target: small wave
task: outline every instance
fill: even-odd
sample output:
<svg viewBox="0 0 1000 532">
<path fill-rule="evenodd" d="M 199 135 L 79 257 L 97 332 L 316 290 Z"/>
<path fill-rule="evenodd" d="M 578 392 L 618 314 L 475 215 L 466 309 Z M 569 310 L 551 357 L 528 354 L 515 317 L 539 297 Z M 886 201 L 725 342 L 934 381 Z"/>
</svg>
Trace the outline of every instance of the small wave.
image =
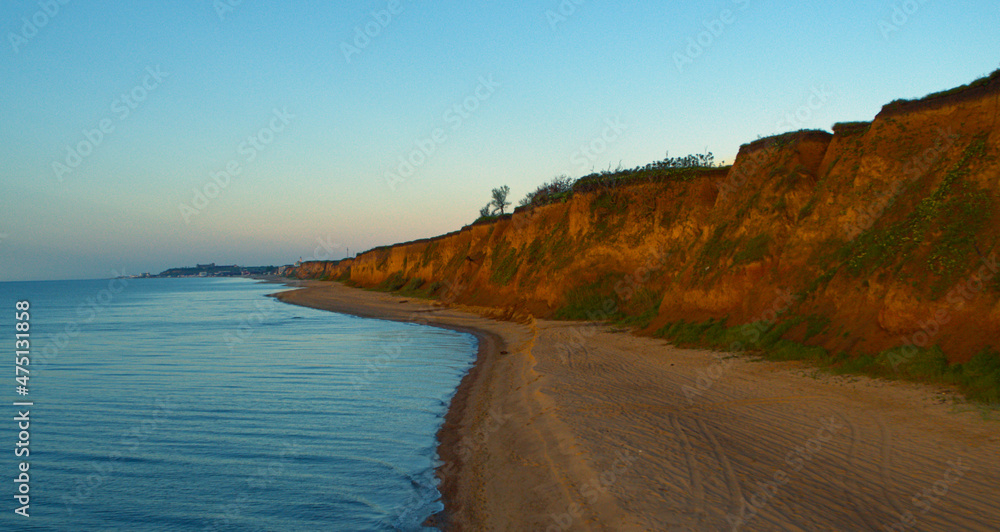
<svg viewBox="0 0 1000 532">
<path fill-rule="evenodd" d="M 413 481 L 411 493 L 404 502 L 392 510 L 380 524 L 388 529 L 408 532 L 412 531 L 427 530 L 422 523 L 430 516 L 442 510 L 443 506 L 440 502 L 440 494 L 434 484 L 428 481 Z"/>
</svg>

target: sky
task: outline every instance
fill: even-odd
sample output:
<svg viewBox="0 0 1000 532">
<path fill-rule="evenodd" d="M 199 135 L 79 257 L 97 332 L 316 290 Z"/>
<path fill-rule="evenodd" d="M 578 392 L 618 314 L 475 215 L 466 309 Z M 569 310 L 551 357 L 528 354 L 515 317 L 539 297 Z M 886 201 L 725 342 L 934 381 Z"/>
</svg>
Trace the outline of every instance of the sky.
<svg viewBox="0 0 1000 532">
<path fill-rule="evenodd" d="M 638 166 L 670 156 L 713 151 L 718 162 L 732 163 L 740 145 L 761 137 L 804 128 L 829 130 L 834 122 L 873 119 L 883 104 L 965 84 L 1000 67 L 1000 5 L 995 1 L 817 2 L 722 0 L 691 2 L 606 2 L 595 0 L 542 0 L 512 4 L 472 0 L 427 2 L 393 0 L 264 2 L 245 0 L 111 1 L 4 1 L 0 17 L 0 281 L 104 278 L 203 263 L 280 266 L 301 259 L 338 259 L 373 247 L 451 232 L 474 220 L 496 186 L 509 185 L 513 202 L 557 175 L 576 177 L 601 169 Z"/>
</svg>

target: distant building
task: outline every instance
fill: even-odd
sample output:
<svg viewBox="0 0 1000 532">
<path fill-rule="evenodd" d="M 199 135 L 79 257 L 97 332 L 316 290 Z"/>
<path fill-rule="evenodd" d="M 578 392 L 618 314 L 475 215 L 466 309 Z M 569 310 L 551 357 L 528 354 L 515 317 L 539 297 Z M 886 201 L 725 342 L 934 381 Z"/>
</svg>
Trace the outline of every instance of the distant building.
<svg viewBox="0 0 1000 532">
<path fill-rule="evenodd" d="M 213 268 L 217 265 L 215 263 L 211 263 L 209 264 L 197 264 L 197 268 L 202 269 Z"/>
</svg>

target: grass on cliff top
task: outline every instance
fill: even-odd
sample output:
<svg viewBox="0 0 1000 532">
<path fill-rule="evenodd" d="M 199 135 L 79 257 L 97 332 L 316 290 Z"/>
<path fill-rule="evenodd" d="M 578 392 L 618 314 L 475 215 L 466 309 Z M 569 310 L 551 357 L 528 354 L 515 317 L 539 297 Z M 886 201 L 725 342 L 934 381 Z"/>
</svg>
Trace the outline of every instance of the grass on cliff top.
<svg viewBox="0 0 1000 532">
<path fill-rule="evenodd" d="M 627 214 L 631 207 L 630 200 L 625 194 L 621 194 L 614 190 L 602 190 L 590 204 L 591 214 L 594 218 L 593 230 L 589 238 L 604 241 L 621 233 L 627 221 Z"/>
<path fill-rule="evenodd" d="M 612 190 L 624 186 L 647 183 L 677 181 L 689 181 L 702 176 L 716 174 L 725 175 L 732 166 L 717 166 L 712 152 L 702 154 L 692 154 L 681 157 L 666 157 L 662 160 L 626 169 L 620 166 L 614 170 L 610 168 L 574 179 L 563 174 L 539 186 L 523 198 L 515 209 L 515 213 L 554 203 L 563 203 L 572 198 L 575 193 Z M 476 220 L 473 224 L 492 222 L 496 220 L 496 216 L 485 216 Z"/>
<path fill-rule="evenodd" d="M 854 135 L 866 133 L 869 130 L 872 123 L 871 121 L 857 121 L 853 122 L 838 122 L 831 127 L 835 134 L 846 135 Z"/>
<path fill-rule="evenodd" d="M 682 320 L 666 324 L 653 334 L 673 341 L 675 345 L 689 347 L 704 347 L 760 356 L 764 359 L 774 361 L 806 361 L 834 374 L 859 374 L 892 380 L 896 379 L 954 386 L 971 401 L 1000 407 L 1000 353 L 990 348 L 984 349 L 965 363 L 950 363 L 938 345 L 924 348 L 901 346 L 884 351 L 874 356 L 865 354 L 850 356 L 843 352 L 833 355 L 823 348 L 784 339 L 785 334 L 794 327 L 806 321 L 806 339 L 821 333 L 830 322 L 822 316 L 791 317 L 779 323 L 757 322 L 728 327 L 725 319 L 691 323 Z"/>
<path fill-rule="evenodd" d="M 824 130 L 816 129 L 802 129 L 794 131 L 787 132 L 764 137 L 759 136 L 756 140 L 739 146 L 741 150 L 755 150 L 763 148 L 765 149 L 776 150 L 786 146 L 797 140 L 812 137 L 830 137 L 830 133 Z"/>
<path fill-rule="evenodd" d="M 1000 68 L 992 72 L 964 85 L 929 94 L 921 98 L 911 100 L 903 99 L 898 99 L 891 102 L 884 107 L 887 109 L 895 108 L 907 104 L 939 99 L 958 94 L 981 87 L 985 87 L 996 81 L 1000 81 Z"/>
<path fill-rule="evenodd" d="M 682 168 L 657 168 L 652 165 L 632 169 L 598 173 L 594 173 L 580 178 L 573 186 L 573 192 L 587 192 L 635 184 L 674 181 L 690 181 L 707 174 L 718 173 L 725 173 L 731 166 L 686 167 Z"/>
</svg>

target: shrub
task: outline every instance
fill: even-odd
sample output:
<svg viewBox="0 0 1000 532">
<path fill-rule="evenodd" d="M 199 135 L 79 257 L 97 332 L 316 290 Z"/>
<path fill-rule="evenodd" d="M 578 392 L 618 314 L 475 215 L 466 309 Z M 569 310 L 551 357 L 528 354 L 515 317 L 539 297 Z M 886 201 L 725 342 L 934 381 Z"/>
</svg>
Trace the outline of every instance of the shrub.
<svg viewBox="0 0 1000 532">
<path fill-rule="evenodd" d="M 423 279 L 415 277 L 408 281 L 402 289 L 402 291 L 407 292 L 413 292 L 419 289 L 424 283 Z"/>
<path fill-rule="evenodd" d="M 379 290 L 388 291 L 398 291 L 405 285 L 407 281 L 402 271 L 397 271 L 392 274 L 381 283 L 378 287 Z"/>
<path fill-rule="evenodd" d="M 988 347 L 974 356 L 967 363 L 959 365 L 959 375 L 958 380 L 965 390 L 968 397 L 972 399 L 990 403 L 1000 403 L 1000 355 Z"/>
<path fill-rule="evenodd" d="M 569 197 L 571 194 L 573 185 L 575 181 L 567 176 L 561 175 L 552 180 L 541 185 L 534 191 L 527 194 L 519 203 L 519 207 L 534 206 L 539 206 L 557 202 Z"/>
</svg>

